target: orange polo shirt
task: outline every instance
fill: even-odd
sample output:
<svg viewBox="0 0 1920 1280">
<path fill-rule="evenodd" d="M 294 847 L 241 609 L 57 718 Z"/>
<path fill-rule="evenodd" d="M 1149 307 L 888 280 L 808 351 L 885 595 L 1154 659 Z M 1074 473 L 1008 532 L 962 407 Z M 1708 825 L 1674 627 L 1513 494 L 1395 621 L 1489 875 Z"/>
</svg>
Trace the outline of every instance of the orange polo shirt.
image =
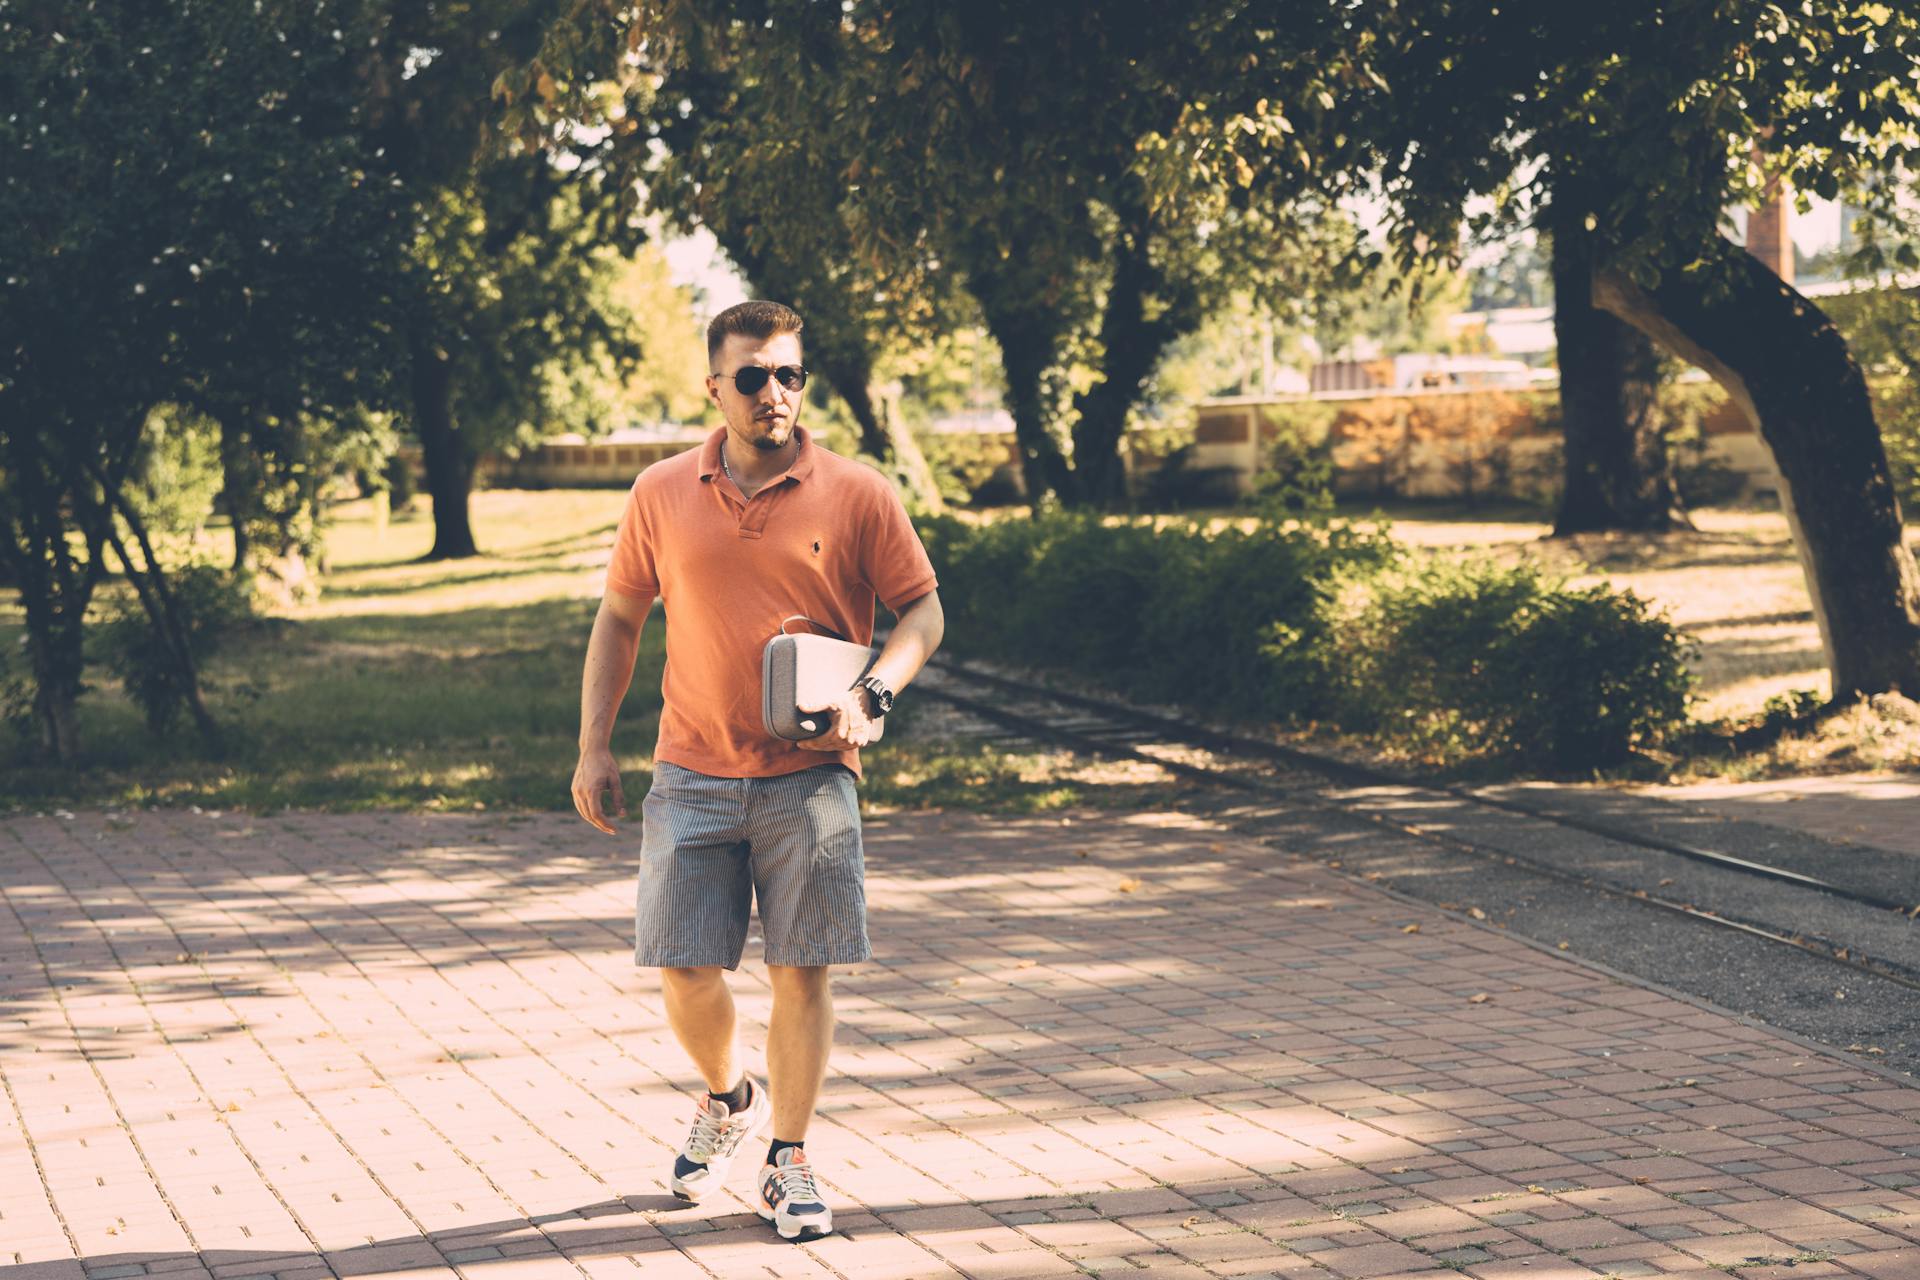
<svg viewBox="0 0 1920 1280">
<path fill-rule="evenodd" d="M 635 598 L 662 598 L 667 618 L 667 653 L 656 760 L 721 777 L 767 777 L 838 761 L 860 774 L 859 752 L 828 753 L 800 748 L 767 732 L 762 713 L 762 651 L 787 616 L 805 615 L 857 643 L 871 644 L 876 598 L 896 613 L 937 586 L 933 566 L 891 483 L 876 470 L 816 445 L 804 428 L 794 428 L 799 447 L 788 471 L 763 485 L 749 501 L 721 468 L 722 426 L 701 446 L 646 468 L 632 486 L 608 570 L 607 588 Z"/>
</svg>

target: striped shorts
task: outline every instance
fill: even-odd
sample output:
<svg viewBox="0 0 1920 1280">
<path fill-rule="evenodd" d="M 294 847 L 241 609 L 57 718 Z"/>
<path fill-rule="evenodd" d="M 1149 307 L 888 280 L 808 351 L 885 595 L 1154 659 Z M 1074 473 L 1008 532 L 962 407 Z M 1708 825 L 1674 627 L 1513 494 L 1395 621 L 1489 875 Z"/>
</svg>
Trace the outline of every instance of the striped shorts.
<svg viewBox="0 0 1920 1280">
<path fill-rule="evenodd" d="M 858 963 L 871 957 L 866 930 L 862 836 L 854 776 L 843 764 L 831 763 L 776 777 L 723 779 L 660 761 L 642 810 L 642 845 L 635 910 L 635 965 L 653 967 L 739 966 L 747 940 L 750 906 L 756 898 L 768 964 L 801 966 Z"/>
</svg>

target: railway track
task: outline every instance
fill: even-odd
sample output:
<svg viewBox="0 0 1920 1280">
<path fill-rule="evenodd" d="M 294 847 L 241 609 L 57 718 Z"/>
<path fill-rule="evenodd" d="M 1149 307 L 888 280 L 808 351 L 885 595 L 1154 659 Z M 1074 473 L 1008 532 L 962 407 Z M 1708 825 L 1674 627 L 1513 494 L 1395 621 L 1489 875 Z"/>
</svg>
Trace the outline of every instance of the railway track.
<svg viewBox="0 0 1920 1280">
<path fill-rule="evenodd" d="M 1474 788 L 1423 784 L 1390 773 L 1018 678 L 953 659 L 937 658 L 915 687 L 915 696 L 930 698 L 1027 741 L 1052 743 L 1086 755 L 1150 762 L 1188 780 L 1315 813 L 1341 815 L 1507 871 L 1519 870 L 1677 921 L 1815 958 L 1823 964 L 1915 992 L 1920 984 L 1920 877 L 1899 866 L 1873 880 L 1789 866 L 1730 848 L 1675 838 Z"/>
</svg>

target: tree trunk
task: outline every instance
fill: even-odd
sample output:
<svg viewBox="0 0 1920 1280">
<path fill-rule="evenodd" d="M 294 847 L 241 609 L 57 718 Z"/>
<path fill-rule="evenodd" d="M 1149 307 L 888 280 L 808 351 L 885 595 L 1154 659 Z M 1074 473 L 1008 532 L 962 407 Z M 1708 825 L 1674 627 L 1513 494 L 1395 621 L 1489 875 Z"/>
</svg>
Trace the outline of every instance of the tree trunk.
<svg viewBox="0 0 1920 1280">
<path fill-rule="evenodd" d="M 1051 328 L 1016 310 L 1003 310 L 990 304 L 996 300 L 990 290 L 982 290 L 982 308 L 986 327 L 1000 349 L 1007 386 L 1007 406 L 1014 423 L 1026 500 L 1037 507 L 1050 492 L 1071 505 L 1075 480 L 1051 431 L 1044 381 L 1055 351 Z"/>
<path fill-rule="evenodd" d="M 1672 469 L 1656 410 L 1659 356 L 1655 345 L 1635 327 L 1593 305 L 1594 239 L 1577 217 L 1556 218 L 1551 232 L 1555 335 L 1558 350 L 1564 449 L 1564 486 L 1554 524 L 1554 537 L 1599 530 L 1661 531 L 1690 526 L 1675 492 Z"/>
<path fill-rule="evenodd" d="M 260 479 L 258 462 L 251 452 L 247 434 L 230 411 L 219 415 L 220 447 L 223 481 L 221 500 L 231 524 L 234 544 L 233 568 L 237 574 L 246 573 L 251 550 L 249 522 L 255 512 L 255 500 Z"/>
<path fill-rule="evenodd" d="M 1154 320 L 1145 319 L 1145 302 L 1149 292 L 1165 295 L 1164 281 L 1158 279 L 1146 254 L 1148 231 L 1143 225 L 1123 237 L 1103 310 L 1100 338 L 1103 350 L 1100 380 L 1074 398 L 1075 411 L 1073 467 L 1078 495 L 1086 503 L 1114 509 L 1127 505 L 1126 473 L 1121 451 L 1128 417 L 1168 345 L 1187 321 L 1186 309 L 1169 300 Z"/>
<path fill-rule="evenodd" d="M 1779 469 L 1781 501 L 1798 549 L 1830 671 L 1834 698 L 1891 691 L 1920 697 L 1920 571 L 1904 545 L 1901 515 L 1864 378 L 1838 330 L 1820 310 L 1738 246 L 1716 237 L 1698 271 L 1668 273 L 1651 289 L 1605 267 L 1594 274 L 1594 301 L 1711 373 L 1753 422 Z"/>
<path fill-rule="evenodd" d="M 435 526 L 434 543 L 424 559 L 431 560 L 472 557 L 478 554 L 471 526 L 469 507 L 474 459 L 452 409 L 452 367 L 445 352 L 416 332 L 410 336 L 413 424 L 421 443 Z"/>
<path fill-rule="evenodd" d="M 822 352 L 822 371 L 852 415 L 860 431 L 862 452 L 891 464 L 926 510 L 938 513 L 946 509 L 933 473 L 909 428 L 875 403 L 870 382 L 871 369 L 865 361 L 838 360 Z"/>
<path fill-rule="evenodd" d="M 98 574 L 98 541 L 90 527 L 81 528 L 90 557 L 84 565 L 75 561 L 69 539 L 70 531 L 62 515 L 70 494 L 58 473 L 46 465 L 45 456 L 30 447 L 13 451 L 7 461 L 15 482 L 10 492 L 0 490 L 0 537 L 7 539 L 6 555 L 18 580 L 27 633 L 27 655 L 34 686 L 33 713 L 43 751 L 60 765 L 78 763 L 82 747 L 76 708 L 84 671 L 83 620 Z"/>
<path fill-rule="evenodd" d="M 878 407 L 879 423 L 890 445 L 892 460 L 908 488 L 918 496 L 923 510 L 932 514 L 943 514 L 946 510 L 946 503 L 932 468 L 907 423 L 902 420 L 892 404 L 882 400 Z M 872 397 L 870 389 L 867 398 L 871 404 Z"/>
<path fill-rule="evenodd" d="M 165 642 L 172 658 L 182 697 L 208 751 L 216 756 L 224 750 L 223 736 L 203 700 L 193 649 L 178 608 L 156 558 L 144 524 L 130 505 L 109 491 L 108 538 L 154 629 Z M 112 509 L 117 508 L 141 547 L 145 569 L 136 566 L 124 542 L 111 525 Z"/>
</svg>

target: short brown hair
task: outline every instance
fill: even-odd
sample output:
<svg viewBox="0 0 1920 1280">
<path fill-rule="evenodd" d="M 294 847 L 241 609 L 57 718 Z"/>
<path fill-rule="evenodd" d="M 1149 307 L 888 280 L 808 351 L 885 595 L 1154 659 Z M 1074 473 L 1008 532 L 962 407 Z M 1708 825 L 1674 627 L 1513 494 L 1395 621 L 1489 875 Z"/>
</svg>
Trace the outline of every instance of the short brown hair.
<svg viewBox="0 0 1920 1280">
<path fill-rule="evenodd" d="M 764 340 L 780 333 L 801 333 L 804 322 L 795 311 L 778 302 L 753 300 L 731 306 L 714 317 L 707 328 L 707 348 L 710 363 L 717 354 L 729 335 L 740 335 Z"/>
</svg>

